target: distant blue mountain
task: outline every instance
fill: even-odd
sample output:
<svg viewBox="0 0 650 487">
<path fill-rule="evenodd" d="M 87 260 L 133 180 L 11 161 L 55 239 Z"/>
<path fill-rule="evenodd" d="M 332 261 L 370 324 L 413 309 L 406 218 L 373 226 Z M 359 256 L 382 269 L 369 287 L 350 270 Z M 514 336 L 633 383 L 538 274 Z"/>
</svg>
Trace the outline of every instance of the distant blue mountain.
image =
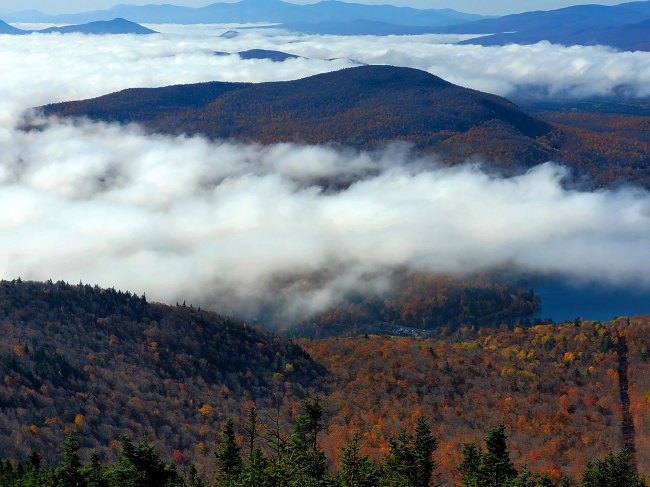
<svg viewBox="0 0 650 487">
<path fill-rule="evenodd" d="M 470 44 L 486 46 L 501 46 L 509 44 L 533 44 L 545 40 L 553 43 L 567 45 L 604 45 L 627 51 L 650 51 L 650 18 L 642 21 L 617 27 L 594 27 L 577 31 L 571 28 L 557 29 L 551 32 L 534 32 L 528 31 L 496 34 L 484 37 L 472 39 L 460 42 L 459 44 Z"/>
<path fill-rule="evenodd" d="M 133 34 L 142 35 L 156 33 L 156 31 L 146 28 L 136 23 L 128 21 L 122 18 L 118 18 L 108 21 L 100 21 L 77 25 L 72 25 L 60 27 L 54 27 L 41 30 L 23 30 L 15 28 L 0 20 L 0 34 L 8 34 L 19 35 L 33 33 L 52 33 L 56 32 L 63 33 L 79 33 L 100 35 L 103 34 Z"/>
<path fill-rule="evenodd" d="M 252 50 L 242 51 L 237 53 L 240 58 L 248 60 L 253 59 L 263 59 L 270 60 L 274 62 L 283 62 L 288 59 L 296 59 L 302 57 L 280 51 L 259 49 L 250 49 Z M 215 55 L 223 56 L 233 54 L 226 52 L 215 52 Z"/>
<path fill-rule="evenodd" d="M 15 35 L 20 34 L 24 34 L 27 32 L 16 28 L 10 25 L 5 22 L 0 20 L 0 34 L 11 34 Z"/>
<path fill-rule="evenodd" d="M 460 44 L 495 45 L 504 45 L 512 43 L 529 44 L 547 40 L 551 42 L 569 45 L 581 44 L 585 45 L 602 44 L 626 50 L 643 49 L 650 41 L 650 29 L 645 21 L 650 19 L 650 1 L 627 3 L 615 6 L 591 5 L 582 5 L 547 11 L 538 11 L 509 15 L 494 19 L 487 19 L 440 28 L 438 32 L 465 34 L 491 34 L 487 36 L 464 41 Z"/>
<path fill-rule="evenodd" d="M 143 35 L 156 33 L 156 31 L 146 28 L 136 23 L 121 18 L 117 18 L 109 21 L 97 21 L 84 24 L 49 28 L 37 31 L 41 33 L 50 33 L 54 32 L 65 33 L 79 33 L 100 35 L 105 34 L 132 34 Z"/>
<path fill-rule="evenodd" d="M 650 17 L 650 2 L 634 2 L 636 9 L 624 6 L 582 5 L 547 11 L 537 11 L 508 15 L 498 18 L 478 20 L 440 29 L 448 33 L 469 34 L 490 34 L 510 32 L 529 32 L 556 31 L 566 29 L 577 30 L 596 27 L 615 27 L 640 21 Z M 648 11 L 643 10 L 647 5 Z"/>
<path fill-rule="evenodd" d="M 100 10 L 74 14 L 52 15 L 42 14 L 38 15 L 33 11 L 5 14 L 4 18 L 11 22 L 85 23 L 122 17 L 141 23 L 178 23 L 185 24 L 208 23 L 236 23 L 259 22 L 279 23 L 300 22 L 319 22 L 363 20 L 415 26 L 438 26 L 456 24 L 483 18 L 482 16 L 462 13 L 449 9 L 418 9 L 385 5 L 368 5 L 348 3 L 334 0 L 328 0 L 308 5 L 297 5 L 279 0 L 242 0 L 236 3 L 216 3 L 200 8 L 181 7 L 172 5 L 147 5 L 143 6 L 119 5 L 107 10 Z"/>
</svg>

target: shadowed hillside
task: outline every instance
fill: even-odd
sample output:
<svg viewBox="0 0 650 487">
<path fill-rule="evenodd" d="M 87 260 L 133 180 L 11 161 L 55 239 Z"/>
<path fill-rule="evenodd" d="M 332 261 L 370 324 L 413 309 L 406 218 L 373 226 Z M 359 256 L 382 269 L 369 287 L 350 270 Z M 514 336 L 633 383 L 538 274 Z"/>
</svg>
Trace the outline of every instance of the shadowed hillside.
<svg viewBox="0 0 650 487">
<path fill-rule="evenodd" d="M 110 446 L 123 432 L 137 438 L 147 434 L 152 442 L 192 452 L 198 443 L 214 439 L 225 416 L 241 409 L 243 404 L 255 400 L 261 408 L 270 405 L 274 391 L 282 397 L 304 397 L 307 387 L 324 374 L 324 368 L 313 361 L 296 345 L 234 319 L 183 304 L 175 307 L 147 302 L 144 296 L 94 286 L 36 282 L 0 281 L 0 320 L 3 332 L 0 344 L 0 413 L 3 419 L 0 434 L 1 454 L 13 457 L 25 456 L 33 447 L 39 447 L 48 462 L 58 458 L 58 448 L 42 448 L 58 443 L 67 427 L 77 428 L 82 448 L 98 448 L 103 454 L 112 455 Z"/>
<path fill-rule="evenodd" d="M 282 142 L 313 144 L 329 143 L 368 151 L 394 141 L 409 142 L 418 153 L 437 153 L 450 165 L 476 157 L 489 161 L 510 173 L 550 160 L 566 162 L 581 175 L 590 175 L 594 186 L 602 186 L 620 178 L 648 186 L 650 178 L 645 162 L 650 155 L 650 145 L 645 141 L 621 139 L 616 135 L 551 124 L 531 116 L 504 98 L 456 86 L 424 71 L 390 66 L 362 66 L 291 81 L 254 84 L 215 82 L 147 89 L 129 89 L 93 99 L 42 106 L 43 114 L 64 117 L 85 117 L 97 121 L 141 124 L 153 132 L 173 134 L 203 135 L 213 139 L 233 139 L 268 144 Z"/>
</svg>

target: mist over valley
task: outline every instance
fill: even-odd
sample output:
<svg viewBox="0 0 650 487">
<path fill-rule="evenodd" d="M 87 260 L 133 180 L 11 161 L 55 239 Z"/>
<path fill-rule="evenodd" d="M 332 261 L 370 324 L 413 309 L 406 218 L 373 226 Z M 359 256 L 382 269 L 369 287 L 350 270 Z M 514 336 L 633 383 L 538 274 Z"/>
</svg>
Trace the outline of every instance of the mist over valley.
<svg viewBox="0 0 650 487">
<path fill-rule="evenodd" d="M 25 460 L 25 475 L 61 475 L 60 442 L 74 431 L 84 466 L 97 449 L 104 479 L 117 479 L 130 449 L 122 434 L 151 441 L 163 459 L 153 466 L 181 485 L 224 485 L 223 445 L 260 446 L 261 480 L 295 471 L 281 465 L 272 438 L 318 459 L 320 480 L 345 487 L 344 449 L 358 431 L 365 462 L 378 468 L 368 486 L 398 486 L 393 445 L 416 449 L 414 434 L 426 432 L 435 464 L 422 485 L 431 485 L 433 469 L 444 486 L 460 484 L 469 441 L 482 453 L 483 439 L 506 433 L 512 464 L 507 482 L 525 478 L 537 487 L 581 485 L 597 459 L 624 464 L 623 485 L 641 486 L 650 469 L 650 452 L 640 447 L 650 439 L 650 324 L 650 51 L 533 40 L 526 44 L 478 45 L 487 33 L 450 25 L 508 26 L 509 19 L 478 19 L 451 10 L 437 33 L 357 35 L 354 30 L 337 35 L 283 25 L 292 19 L 256 17 L 219 24 L 168 23 L 173 6 L 147 6 L 135 20 L 152 34 L 33 32 L 0 36 L 0 128 L 0 366 L 0 455 L 16 463 L 38 448 L 46 464 L 40 471 Z M 98 20 L 101 11 L 73 18 L 15 17 L 9 27 L 29 31 Z M 323 427 L 304 448 L 304 414 L 316 414 L 322 398 Z M 267 435 L 244 436 L 249 408 L 256 407 Z M 398 20 L 396 10 L 376 8 L 403 28 L 434 26 Z M 610 29 L 624 28 L 632 15 L 620 10 Z M 245 457 L 238 475 L 252 472 L 253 457 Z M 325 12 L 326 4 L 294 12 Z M 155 457 L 145 442 L 133 448 Z M 265 2 L 246 0 L 238 8 Z M 344 14 L 327 22 L 348 22 Z"/>
</svg>

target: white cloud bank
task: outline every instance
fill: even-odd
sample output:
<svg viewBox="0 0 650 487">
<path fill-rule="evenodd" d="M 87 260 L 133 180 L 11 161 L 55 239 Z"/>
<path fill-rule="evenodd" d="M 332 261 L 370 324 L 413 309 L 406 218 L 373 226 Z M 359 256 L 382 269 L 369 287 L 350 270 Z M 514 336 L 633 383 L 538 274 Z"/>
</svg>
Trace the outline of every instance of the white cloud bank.
<svg viewBox="0 0 650 487">
<path fill-rule="evenodd" d="M 479 271 L 506 264 L 534 272 L 555 273 L 620 283 L 631 282 L 650 284 L 650 194 L 632 189 L 591 193 L 569 191 L 561 188 L 562 168 L 549 163 L 513 179 L 493 178 L 474 166 L 449 169 L 410 163 L 407 153 L 399 146 L 378 155 L 343 153 L 322 147 L 283 145 L 268 147 L 208 142 L 199 138 L 149 137 L 132 128 L 91 124 L 77 126 L 58 124 L 39 132 L 5 131 L 1 140 L 2 168 L 0 175 L 0 276 L 35 279 L 60 278 L 146 291 L 149 296 L 169 302 L 189 295 L 203 304 L 226 291 L 234 295 L 257 294 L 269 277 L 290 271 L 313 272 L 343 265 L 356 273 L 400 266 L 456 273 Z M 308 182 L 320 177 L 345 174 L 367 175 L 344 190 L 330 194 Z"/>
<path fill-rule="evenodd" d="M 292 60 L 281 64 L 213 56 L 210 52 L 265 48 L 320 58 L 347 57 L 366 62 L 388 62 L 424 67 L 464 85 L 490 84 L 506 91 L 517 81 L 537 79 L 528 71 L 537 70 L 542 81 L 565 87 L 582 78 L 593 90 L 608 89 L 598 73 L 605 60 L 620 69 L 620 81 L 636 82 L 639 94 L 650 64 L 648 55 L 620 54 L 599 48 L 565 48 L 543 45 L 521 48 L 473 48 L 428 43 L 429 36 L 406 38 L 263 37 L 258 31 L 228 41 L 202 31 L 193 36 L 180 35 L 92 37 L 71 35 L 0 36 L 0 61 L 5 68 L 0 89 L 0 278 L 79 280 L 147 293 L 148 298 L 168 302 L 189 298 L 196 304 L 228 306 L 223 297 L 249 297 L 263 292 L 267 279 L 282 273 L 345 269 L 330 286 L 304 297 L 312 306 L 323 304 L 369 275 L 393 266 L 463 273 L 507 265 L 533 272 L 554 273 L 606 282 L 650 284 L 650 194 L 634 189 L 588 193 L 563 189 L 560 182 L 564 174 L 560 166 L 548 163 L 514 179 L 495 178 L 470 165 L 455 169 L 439 168 L 433 160 L 412 160 L 403 145 L 372 154 L 345 153 L 324 147 L 285 145 L 265 147 L 183 138 L 145 136 L 135 127 L 86 124 L 51 123 L 42 131 L 23 132 L 15 129 L 19 113 L 27 107 L 62 100 L 94 96 L 132 86 L 153 86 L 212 80 L 254 81 L 291 79 L 349 65 L 349 61 Z M 338 192 L 321 191 L 314 181 L 336 177 L 357 182 Z M 533 58 L 553 55 L 555 70 Z"/>
</svg>

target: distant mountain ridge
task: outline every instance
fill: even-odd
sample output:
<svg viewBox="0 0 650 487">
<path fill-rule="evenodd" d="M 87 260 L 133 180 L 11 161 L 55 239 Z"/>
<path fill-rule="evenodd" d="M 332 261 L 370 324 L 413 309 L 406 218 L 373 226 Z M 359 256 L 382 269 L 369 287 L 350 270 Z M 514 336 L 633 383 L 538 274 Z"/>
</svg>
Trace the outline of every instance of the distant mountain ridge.
<svg viewBox="0 0 650 487">
<path fill-rule="evenodd" d="M 162 132 L 202 133 L 212 138 L 233 138 L 251 139 L 261 142 L 293 141 L 310 143 L 333 142 L 366 148 L 392 140 L 409 140 L 424 149 L 434 140 L 443 141 L 453 132 L 465 132 L 482 123 L 495 120 L 531 138 L 541 135 L 552 129 L 549 125 L 528 115 L 503 98 L 459 87 L 426 72 L 410 68 L 372 65 L 346 69 L 288 82 L 246 83 L 213 82 L 153 89 L 131 89 L 89 100 L 49 105 L 42 108 L 46 115 L 85 116 L 95 120 L 126 122 L 138 122 Z M 170 126 L 166 121 L 173 118 L 175 122 Z M 203 126 L 199 119 L 209 121 Z M 292 125 L 299 120 L 299 126 Z"/>
<path fill-rule="evenodd" d="M 329 0 L 307 5 L 298 5 L 278 0 L 242 0 L 235 3 L 216 3 L 200 8 L 182 7 L 168 4 L 136 6 L 132 5 L 117 5 L 110 9 L 71 14 L 51 15 L 33 11 L 6 13 L 4 19 L 14 22 L 84 23 L 121 17 L 142 23 L 177 23 L 184 24 L 207 23 L 235 23 L 264 22 L 280 23 L 295 22 L 346 21 L 360 19 L 404 25 L 426 26 L 455 24 L 483 18 L 479 15 L 461 13 L 451 9 L 416 9 L 408 7 L 397 7 L 389 5 L 365 5 Z"/>
<path fill-rule="evenodd" d="M 624 179 L 650 187 L 650 175 L 644 162 L 650 157 L 650 144 L 643 141 L 622 139 L 584 129 L 551 124 L 531 116 L 504 98 L 460 87 L 426 72 L 408 68 L 372 65 L 350 68 L 288 82 L 246 83 L 213 82 L 145 89 L 129 89 L 92 99 L 55 104 L 40 108 L 45 115 L 86 118 L 97 121 L 140 124 L 154 133 L 201 135 L 214 139 L 230 139 L 268 144 L 283 142 L 314 144 L 331 144 L 362 150 L 371 150 L 396 141 L 411 143 L 416 152 L 439 154 L 449 165 L 477 157 L 512 173 L 551 160 L 566 162 L 581 174 L 589 174 L 597 185 L 604 185 L 617 179 Z"/>
<path fill-rule="evenodd" d="M 449 27 L 441 27 L 438 32 L 461 34 L 490 34 L 484 37 L 476 38 L 461 42 L 460 44 L 474 44 L 487 46 L 513 44 L 531 44 L 546 40 L 553 43 L 572 45 L 587 45 L 602 44 L 625 50 L 647 50 L 647 45 L 650 41 L 650 30 L 646 21 L 650 21 L 650 1 L 626 3 L 614 6 L 594 5 L 580 5 L 549 11 L 538 11 L 509 15 L 494 19 L 484 19 Z"/>
<path fill-rule="evenodd" d="M 12 26 L 1 20 L 0 21 L 0 34 L 11 34 L 16 35 L 26 33 L 26 31 L 23 31 Z"/>
<path fill-rule="evenodd" d="M 64 34 L 71 33 L 78 33 L 99 35 L 108 34 L 131 34 L 144 35 L 156 33 L 156 31 L 146 28 L 136 23 L 127 20 L 123 18 L 117 18 L 107 21 L 99 21 L 76 25 L 71 25 L 59 27 L 52 27 L 40 30 L 23 30 L 12 27 L 4 22 L 0 21 L 0 33 L 17 35 L 21 35 L 33 33 L 54 33 L 56 32 Z"/>
<path fill-rule="evenodd" d="M 266 59 L 275 62 L 283 62 L 288 59 L 297 59 L 303 57 L 297 55 L 286 53 L 281 51 L 260 49 L 249 49 L 251 50 L 241 51 L 236 53 L 222 52 L 215 52 L 216 55 L 225 56 L 233 54 L 237 54 L 240 58 L 245 60 L 256 59 Z"/>
</svg>

